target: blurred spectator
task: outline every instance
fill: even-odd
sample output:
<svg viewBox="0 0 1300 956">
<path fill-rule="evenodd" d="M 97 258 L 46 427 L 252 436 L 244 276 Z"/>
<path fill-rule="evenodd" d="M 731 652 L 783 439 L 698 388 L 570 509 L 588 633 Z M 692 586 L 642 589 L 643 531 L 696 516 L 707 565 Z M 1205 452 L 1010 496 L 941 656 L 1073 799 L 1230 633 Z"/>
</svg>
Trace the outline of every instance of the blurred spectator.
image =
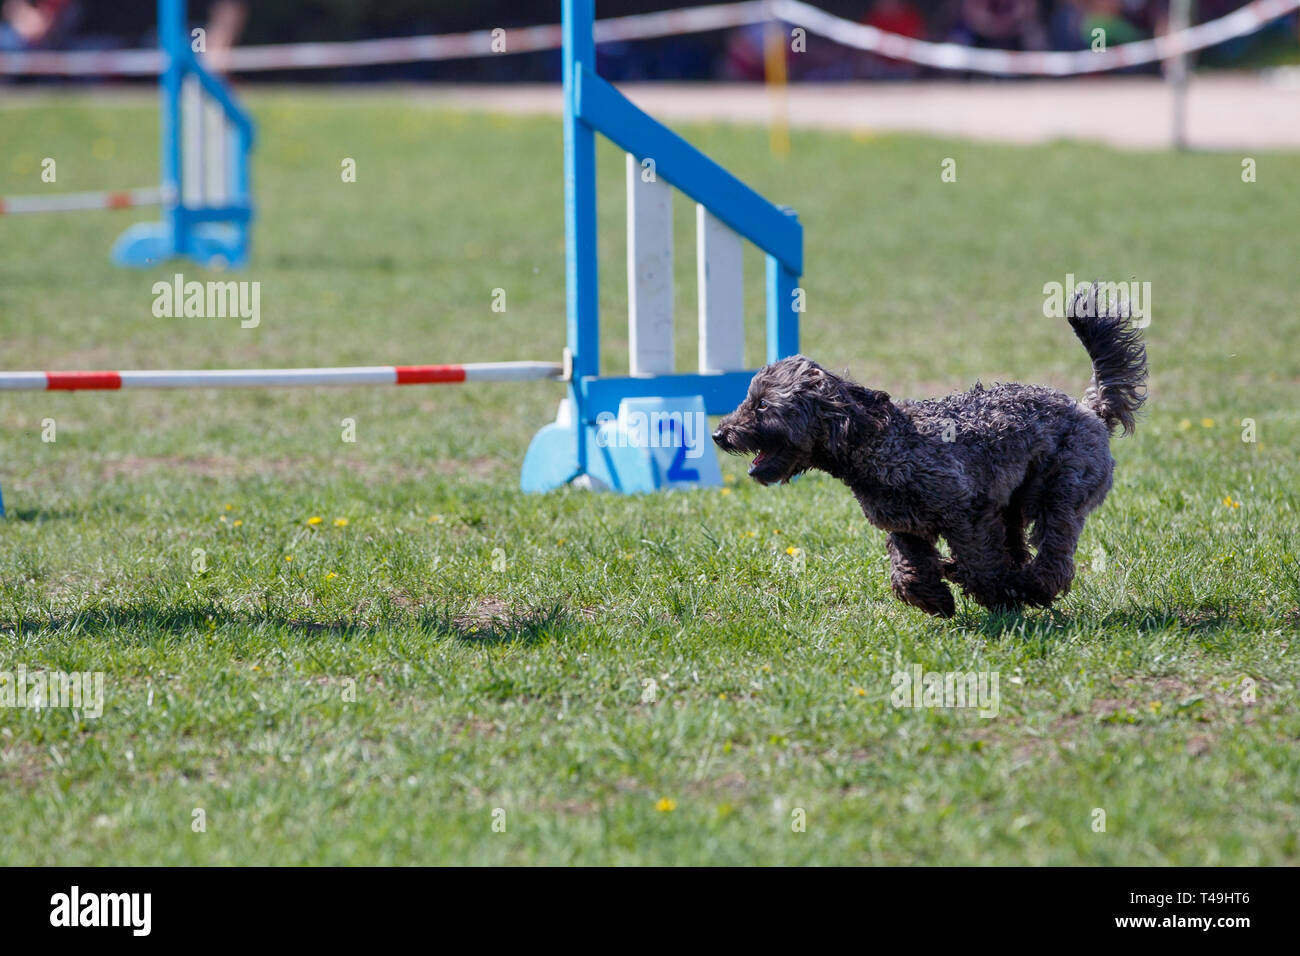
<svg viewBox="0 0 1300 956">
<path fill-rule="evenodd" d="M 1087 0 L 1059 0 L 1049 15 L 1048 28 L 1049 48 L 1055 50 L 1075 50 L 1087 48 L 1090 44 L 1084 32 L 1084 20 L 1087 14 Z"/>
<path fill-rule="evenodd" d="M 918 9 L 906 0 L 875 0 L 870 10 L 862 19 L 862 23 L 886 32 L 914 39 L 924 39 L 928 31 L 925 19 Z M 865 61 L 867 77 L 876 78 L 905 79 L 915 77 L 920 71 L 916 64 L 885 57 L 868 54 Z"/>
<path fill-rule="evenodd" d="M 727 33 L 725 49 L 721 74 L 723 79 L 730 81 L 763 81 L 765 74 L 764 47 L 764 25 L 757 24 L 733 29 Z"/>
<path fill-rule="evenodd" d="M 1035 0 L 961 0 L 958 20 L 949 35 L 948 41 L 974 47 L 1013 50 L 1040 50 L 1046 47 L 1046 34 L 1039 19 Z"/>
<path fill-rule="evenodd" d="M 1101 30 L 1104 37 L 1106 48 L 1137 41 L 1146 38 L 1146 34 L 1125 16 L 1123 0 L 1087 0 L 1087 10 L 1082 22 L 1085 44 L 1091 46 L 1095 31 Z"/>
<path fill-rule="evenodd" d="M 243 31 L 248 18 L 248 5 L 246 0 L 215 0 L 209 11 L 209 19 L 206 28 L 206 49 L 209 65 L 216 73 L 226 73 L 228 51 L 234 47 Z"/>
<path fill-rule="evenodd" d="M 69 0 L 5 0 L 0 8 L 0 51 L 14 52 L 44 48 L 52 45 L 62 27 L 66 25 L 67 15 L 71 13 Z"/>
</svg>

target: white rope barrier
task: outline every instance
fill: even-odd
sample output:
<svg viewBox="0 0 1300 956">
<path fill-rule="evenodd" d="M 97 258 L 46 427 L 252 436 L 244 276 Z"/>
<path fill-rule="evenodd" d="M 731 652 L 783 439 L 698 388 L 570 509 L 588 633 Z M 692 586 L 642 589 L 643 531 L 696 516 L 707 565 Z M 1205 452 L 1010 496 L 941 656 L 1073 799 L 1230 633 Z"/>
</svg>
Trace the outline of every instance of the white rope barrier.
<svg viewBox="0 0 1300 956">
<path fill-rule="evenodd" d="M 897 59 L 941 69 L 996 74 L 1055 76 L 1079 75 L 1126 68 L 1184 55 L 1254 32 L 1271 21 L 1300 7 L 1300 0 L 1255 0 L 1230 14 L 1180 32 L 1096 51 L 1008 51 L 970 48 L 964 45 L 916 40 L 843 19 L 799 0 L 772 0 L 773 15 L 778 18 L 844 45 Z"/>
</svg>

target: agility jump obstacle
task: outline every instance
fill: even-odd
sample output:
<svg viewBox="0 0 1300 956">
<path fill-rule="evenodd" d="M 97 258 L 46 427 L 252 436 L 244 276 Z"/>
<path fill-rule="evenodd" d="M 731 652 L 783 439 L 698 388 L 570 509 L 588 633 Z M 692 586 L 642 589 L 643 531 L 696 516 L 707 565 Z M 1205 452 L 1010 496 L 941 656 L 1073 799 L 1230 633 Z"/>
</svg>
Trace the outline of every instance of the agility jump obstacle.
<svg viewBox="0 0 1300 956">
<path fill-rule="evenodd" d="M 250 191 L 249 158 L 255 134 L 252 120 L 236 100 L 227 84 L 204 67 L 191 45 L 184 0 L 158 0 L 158 32 L 163 64 L 160 80 L 161 150 L 161 186 L 119 191 L 0 197 L 0 214 L 60 212 L 162 206 L 161 222 L 135 224 L 116 240 L 111 255 L 116 265 L 147 267 L 182 256 L 205 266 L 241 266 L 247 263 L 253 207 Z"/>
<path fill-rule="evenodd" d="M 797 283 L 803 267 L 802 227 L 792 211 L 775 206 L 634 105 L 594 71 L 594 0 L 563 0 L 564 159 L 566 258 L 566 346 L 563 363 L 513 362 L 452 365 L 253 370 L 0 372 L 0 390 L 72 391 L 141 388 L 202 388 L 438 384 L 563 379 L 569 386 L 556 420 L 534 436 L 522 465 L 521 488 L 540 492 L 572 483 L 624 492 L 721 484 L 718 462 L 706 429 L 689 425 L 729 411 L 742 400 L 755 369 L 745 366 L 742 288 L 742 243 L 747 238 L 766 254 L 766 360 L 771 362 L 798 352 Z M 595 147 L 597 132 L 627 152 L 630 375 L 614 377 L 600 375 Z M 671 187 L 696 201 L 699 347 L 699 370 L 683 374 L 674 369 Z M 215 217 L 178 204 L 175 217 L 129 240 L 127 246 L 152 256 L 174 247 L 179 254 L 210 254 L 219 246 L 191 226 L 210 225 Z M 163 95 L 174 107 L 188 72 L 207 77 L 175 42 L 184 36 L 183 3 L 160 0 L 168 65 Z M 164 135 L 164 188 L 181 160 Z M 245 229 L 241 246 L 222 245 L 231 262 L 242 262 L 247 250 Z M 236 123 L 238 144 L 251 143 L 251 125 Z M 637 419 L 658 422 L 661 430 L 650 436 L 636 426 Z M 224 90 L 215 79 L 199 79 L 206 89 Z M 246 227 L 252 211 L 249 215 L 231 219 Z M 228 109 L 234 102 L 215 96 Z"/>
<path fill-rule="evenodd" d="M 544 491 L 577 481 L 626 492 L 721 482 L 717 461 L 708 435 L 670 426 L 730 411 L 743 399 L 754 370 L 745 366 L 741 268 L 742 239 L 748 239 L 766 254 L 766 361 L 771 362 L 798 352 L 799 328 L 794 296 L 803 265 L 802 228 L 793 212 L 773 205 L 633 104 L 595 72 L 594 0 L 565 0 L 562 7 L 565 177 L 568 396 L 555 421 L 535 435 L 524 460 L 521 483 L 525 491 Z M 600 375 L 596 223 L 595 136 L 598 132 L 627 152 L 628 246 L 630 376 L 604 377 Z M 671 187 L 675 187 L 697 203 L 697 266 L 699 310 L 699 372 L 682 374 L 674 370 Z M 637 435 L 632 421 L 655 421 L 669 424 L 670 435 Z"/>
</svg>

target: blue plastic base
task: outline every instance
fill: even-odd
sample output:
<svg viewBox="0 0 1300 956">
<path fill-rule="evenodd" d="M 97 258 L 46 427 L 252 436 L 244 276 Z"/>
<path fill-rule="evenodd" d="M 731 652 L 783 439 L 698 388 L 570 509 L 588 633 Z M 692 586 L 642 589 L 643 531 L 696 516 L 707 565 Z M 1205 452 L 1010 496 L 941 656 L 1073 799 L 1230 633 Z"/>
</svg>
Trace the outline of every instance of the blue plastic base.
<svg viewBox="0 0 1300 956">
<path fill-rule="evenodd" d="M 653 397 L 628 398 L 620 402 L 617 416 L 603 415 L 598 422 L 575 422 L 568 398 L 562 403 L 556 422 L 541 429 L 531 442 L 522 467 L 521 488 L 526 492 L 544 492 L 570 484 L 625 493 L 645 493 L 660 490 L 720 486 L 722 481 L 716 453 L 710 439 L 704 400 L 699 395 L 673 398 Z M 579 440 L 585 443 L 586 470 L 579 468 L 577 452 Z"/>
<path fill-rule="evenodd" d="M 119 266 L 146 268 L 180 257 L 189 258 L 201 266 L 211 268 L 237 268 L 246 265 L 248 256 L 248 245 L 245 228 L 217 223 L 197 224 L 189 227 L 186 248 L 179 248 L 172 229 L 164 222 L 135 224 L 124 231 L 115 242 L 111 254 L 112 261 Z"/>
</svg>

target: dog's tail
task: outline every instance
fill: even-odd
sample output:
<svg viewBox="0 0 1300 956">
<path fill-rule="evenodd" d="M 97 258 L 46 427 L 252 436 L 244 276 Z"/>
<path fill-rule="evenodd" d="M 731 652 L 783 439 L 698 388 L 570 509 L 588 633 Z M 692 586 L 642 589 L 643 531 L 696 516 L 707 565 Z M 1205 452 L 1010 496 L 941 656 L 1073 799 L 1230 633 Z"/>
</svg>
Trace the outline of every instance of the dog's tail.
<svg viewBox="0 0 1300 956">
<path fill-rule="evenodd" d="M 1098 307 L 1098 285 L 1094 282 L 1088 290 L 1077 292 L 1070 303 L 1067 319 L 1092 360 L 1093 377 L 1083 399 L 1084 404 L 1102 418 L 1111 432 L 1121 425 L 1125 435 L 1135 430 L 1137 412 L 1146 400 L 1147 358 L 1139 330 L 1130 324 L 1130 310 L 1121 303 L 1106 303 L 1109 307 L 1103 313 Z"/>
</svg>

